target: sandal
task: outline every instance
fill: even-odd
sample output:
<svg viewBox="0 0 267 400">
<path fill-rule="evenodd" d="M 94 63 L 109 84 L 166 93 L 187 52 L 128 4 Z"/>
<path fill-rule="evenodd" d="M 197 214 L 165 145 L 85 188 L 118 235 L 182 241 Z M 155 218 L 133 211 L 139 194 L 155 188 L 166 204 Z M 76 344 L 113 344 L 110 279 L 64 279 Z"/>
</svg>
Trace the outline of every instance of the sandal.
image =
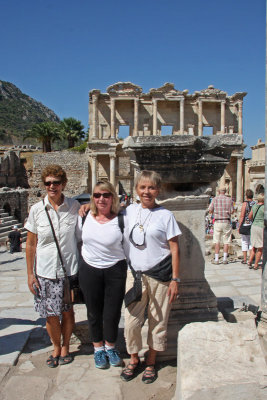
<svg viewBox="0 0 267 400">
<path fill-rule="evenodd" d="M 251 269 L 253 268 L 252 263 L 248 262 L 247 264 L 250 270 Z"/>
<path fill-rule="evenodd" d="M 129 363 L 126 368 L 124 368 L 120 376 L 122 380 L 126 381 L 127 382 L 133 379 L 137 374 L 138 370 L 140 366 L 140 360 L 138 360 L 138 363 Z M 133 368 L 129 368 L 130 365 Z"/>
<path fill-rule="evenodd" d="M 73 360 L 73 356 L 69 354 L 65 355 L 67 356 L 60 356 L 59 359 L 59 365 L 63 365 L 71 363 Z"/>
<path fill-rule="evenodd" d="M 154 382 L 157 378 L 157 374 L 154 365 L 147 365 L 143 375 L 142 380 L 145 384 L 149 384 Z M 146 369 L 149 368 L 151 369 Z"/>
<path fill-rule="evenodd" d="M 257 270 L 262 268 L 260 266 L 256 266 L 256 268 L 254 265 L 253 270 Z"/>
<path fill-rule="evenodd" d="M 59 362 L 59 356 L 55 357 L 54 358 L 51 354 L 48 359 L 46 361 L 46 365 L 51 368 L 54 368 L 58 366 Z"/>
<path fill-rule="evenodd" d="M 247 261 L 243 260 L 242 259 L 241 264 L 247 264 Z"/>
</svg>

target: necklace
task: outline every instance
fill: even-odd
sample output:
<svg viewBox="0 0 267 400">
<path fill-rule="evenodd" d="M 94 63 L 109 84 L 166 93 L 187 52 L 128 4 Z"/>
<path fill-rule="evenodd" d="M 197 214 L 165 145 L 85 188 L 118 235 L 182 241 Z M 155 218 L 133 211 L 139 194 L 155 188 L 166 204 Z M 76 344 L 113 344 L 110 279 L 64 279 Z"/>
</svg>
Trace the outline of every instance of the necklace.
<svg viewBox="0 0 267 400">
<path fill-rule="evenodd" d="M 137 221 L 139 220 L 138 224 L 140 231 L 144 231 L 144 226 L 147 220 L 148 220 L 147 226 L 149 222 L 151 217 L 152 213 L 149 209 L 149 211 L 142 224 L 141 220 L 142 214 L 142 209 L 140 206 L 139 212 L 137 217 Z"/>
</svg>

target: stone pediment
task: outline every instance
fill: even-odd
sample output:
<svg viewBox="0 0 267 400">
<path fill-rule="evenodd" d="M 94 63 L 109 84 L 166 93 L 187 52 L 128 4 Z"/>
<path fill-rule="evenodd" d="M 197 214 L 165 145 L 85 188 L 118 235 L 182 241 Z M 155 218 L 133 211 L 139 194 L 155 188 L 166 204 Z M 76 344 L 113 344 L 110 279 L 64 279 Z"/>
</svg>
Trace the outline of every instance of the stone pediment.
<svg viewBox="0 0 267 400">
<path fill-rule="evenodd" d="M 226 98 L 227 94 L 226 92 L 219 89 L 214 88 L 214 86 L 213 85 L 209 85 L 207 89 L 204 89 L 200 91 L 195 91 L 194 94 L 200 97 L 206 97 L 220 99 Z"/>
<path fill-rule="evenodd" d="M 174 88 L 174 84 L 172 83 L 167 82 L 162 86 L 156 89 L 155 88 L 151 88 L 149 91 L 149 94 L 154 95 L 160 95 L 171 96 L 180 95 L 180 96 L 184 94 L 184 92 L 177 90 Z"/>
<path fill-rule="evenodd" d="M 142 89 L 141 87 L 130 82 L 119 82 L 112 85 L 110 85 L 107 89 L 107 93 L 111 96 L 118 96 L 122 97 L 131 96 L 138 96 L 142 93 Z"/>
</svg>

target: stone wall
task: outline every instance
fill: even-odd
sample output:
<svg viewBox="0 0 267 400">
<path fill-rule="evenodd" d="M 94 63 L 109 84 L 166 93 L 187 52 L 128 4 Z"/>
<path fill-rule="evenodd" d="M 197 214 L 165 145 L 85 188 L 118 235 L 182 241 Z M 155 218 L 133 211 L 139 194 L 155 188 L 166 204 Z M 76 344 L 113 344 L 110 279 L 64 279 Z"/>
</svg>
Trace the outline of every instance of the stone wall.
<svg viewBox="0 0 267 400">
<path fill-rule="evenodd" d="M 60 164 L 67 174 L 68 182 L 64 192 L 66 196 L 71 197 L 88 191 L 88 157 L 87 153 L 82 153 L 70 151 L 57 151 L 55 152 L 38 154 L 34 156 L 33 165 L 33 172 L 29 182 L 32 189 L 30 194 L 29 201 L 30 206 L 40 200 L 45 194 L 45 190 L 41 181 L 41 172 L 48 164 Z"/>
<path fill-rule="evenodd" d="M 29 188 L 28 180 L 27 179 L 27 174 L 24 165 L 24 161 L 20 157 L 20 151 L 14 152 L 16 151 L 6 151 L 2 157 L 0 157 L 0 187 L 10 187 L 14 188 L 18 187 Z"/>
<path fill-rule="evenodd" d="M 28 191 L 23 189 L 17 190 L 11 190 L 13 189 L 6 190 L 0 189 L 0 208 L 3 209 L 11 215 L 15 217 L 19 220 L 19 222 L 23 223 L 28 213 Z"/>
</svg>

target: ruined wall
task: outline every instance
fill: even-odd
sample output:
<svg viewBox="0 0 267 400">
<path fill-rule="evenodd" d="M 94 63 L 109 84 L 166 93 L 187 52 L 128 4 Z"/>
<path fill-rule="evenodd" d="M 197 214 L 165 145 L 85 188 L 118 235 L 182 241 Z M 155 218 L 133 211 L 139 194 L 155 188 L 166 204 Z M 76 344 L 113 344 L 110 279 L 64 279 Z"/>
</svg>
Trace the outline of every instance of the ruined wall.
<svg viewBox="0 0 267 400">
<path fill-rule="evenodd" d="M 28 213 L 28 191 L 23 189 L 15 190 L 11 190 L 13 189 L 6 190 L 0 189 L 0 208 L 3 209 L 11 215 L 15 217 L 21 222 L 23 223 Z"/>
<path fill-rule="evenodd" d="M 23 161 L 20 157 L 20 151 L 14 152 L 16 151 L 6 151 L 2 157 L 0 157 L 0 187 L 9 187 L 14 188 L 18 187 L 28 188 L 29 186 L 27 178 L 27 174 L 24 165 Z"/>
<path fill-rule="evenodd" d="M 30 194 L 29 203 L 30 206 L 39 200 L 45 194 L 45 190 L 41 181 L 41 172 L 48 164 L 60 164 L 67 174 L 68 182 L 64 192 L 66 196 L 71 197 L 88 191 L 88 157 L 87 153 L 82 153 L 71 151 L 56 151 L 58 152 L 44 153 L 35 155 L 33 162 L 33 173 L 30 179 L 30 183 L 32 190 Z"/>
</svg>

